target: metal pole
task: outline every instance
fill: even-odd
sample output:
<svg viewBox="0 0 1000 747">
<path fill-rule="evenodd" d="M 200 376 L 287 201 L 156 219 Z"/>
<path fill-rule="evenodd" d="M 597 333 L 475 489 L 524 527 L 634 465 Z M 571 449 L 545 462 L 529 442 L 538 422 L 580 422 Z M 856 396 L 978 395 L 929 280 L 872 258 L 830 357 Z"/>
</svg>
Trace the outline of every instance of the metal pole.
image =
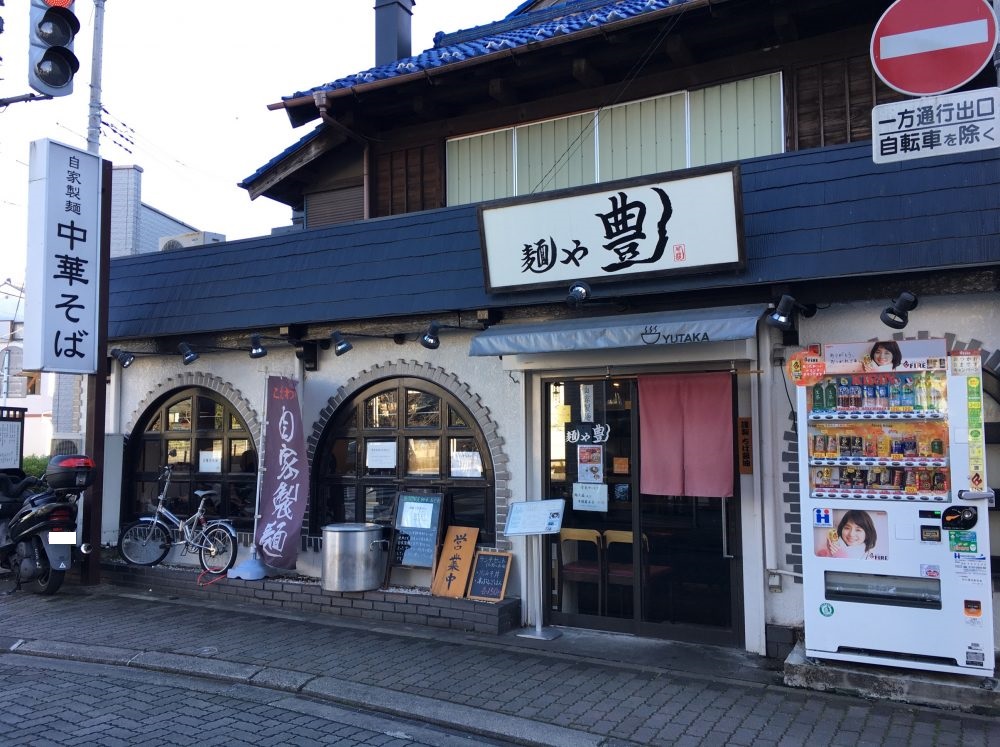
<svg viewBox="0 0 1000 747">
<path fill-rule="evenodd" d="M 99 153 L 99 146 L 101 115 L 102 48 L 103 47 L 104 6 L 106 0 L 94 0 L 95 10 L 95 20 L 92 55 L 91 80 L 90 102 L 87 135 L 88 152 L 95 154 Z"/>
</svg>

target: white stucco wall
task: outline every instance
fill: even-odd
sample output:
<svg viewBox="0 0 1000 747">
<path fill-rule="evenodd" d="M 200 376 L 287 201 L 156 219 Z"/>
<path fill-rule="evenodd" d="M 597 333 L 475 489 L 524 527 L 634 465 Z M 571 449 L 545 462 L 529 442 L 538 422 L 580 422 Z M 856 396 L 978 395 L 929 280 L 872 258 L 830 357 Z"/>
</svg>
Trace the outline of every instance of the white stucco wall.
<svg viewBox="0 0 1000 747">
<path fill-rule="evenodd" d="M 206 352 L 192 365 L 184 367 L 179 356 L 139 356 L 125 372 L 116 364 L 109 394 L 109 431 L 127 434 L 154 400 L 180 387 L 210 384 L 214 390 L 229 384 L 235 396 L 245 397 L 258 421 L 263 417 L 264 386 L 267 375 L 290 376 L 304 381 L 299 390 L 307 440 L 313 433 L 314 425 L 330 415 L 331 399 L 341 394 L 348 397 L 377 378 L 409 375 L 427 378 L 453 392 L 463 403 L 478 403 L 495 426 L 500 441 L 490 443 L 498 487 L 498 535 L 505 524 L 507 492 L 516 500 L 524 499 L 524 423 L 520 383 L 503 370 L 497 358 L 469 358 L 468 353 L 471 332 L 443 328 L 441 332 L 441 346 L 430 351 L 411 339 L 400 346 L 389 340 L 347 336 L 355 348 L 338 358 L 332 350 L 319 350 L 318 371 L 304 372 L 291 347 L 278 343 L 268 345 L 269 353 L 264 359 L 250 360 L 245 352 Z M 318 576 L 321 569 L 320 559 L 307 553 L 300 556 L 298 572 Z M 522 563 L 517 560 L 507 591 L 518 596 L 522 587 Z M 469 406 L 474 417 L 478 415 L 476 406 Z M 429 586 L 429 579 L 414 579 Z"/>
</svg>

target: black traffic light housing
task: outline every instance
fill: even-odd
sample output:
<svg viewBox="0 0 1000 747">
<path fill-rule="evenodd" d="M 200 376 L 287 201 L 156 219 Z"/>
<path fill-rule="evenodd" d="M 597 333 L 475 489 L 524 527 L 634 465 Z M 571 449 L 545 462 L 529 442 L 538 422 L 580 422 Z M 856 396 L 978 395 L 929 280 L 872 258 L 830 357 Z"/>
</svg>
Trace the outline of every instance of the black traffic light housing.
<svg viewBox="0 0 1000 747">
<path fill-rule="evenodd" d="M 73 78 L 80 66 L 79 61 L 73 51 L 74 38 L 80 29 L 80 23 L 73 11 L 74 0 L 30 0 L 28 81 L 30 87 L 39 93 L 54 97 L 70 95 L 73 89 Z"/>
</svg>

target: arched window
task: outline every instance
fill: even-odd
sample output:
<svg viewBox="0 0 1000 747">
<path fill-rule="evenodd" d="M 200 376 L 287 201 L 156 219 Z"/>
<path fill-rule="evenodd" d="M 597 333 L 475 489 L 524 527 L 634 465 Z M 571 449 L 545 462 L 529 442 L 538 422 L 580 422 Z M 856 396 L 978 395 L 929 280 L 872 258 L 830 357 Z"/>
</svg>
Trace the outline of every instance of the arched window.
<svg viewBox="0 0 1000 747">
<path fill-rule="evenodd" d="M 317 536 L 325 524 L 345 522 L 390 523 L 392 502 L 399 491 L 421 490 L 444 493 L 447 525 L 478 527 L 480 543 L 492 543 L 495 538 L 495 503 L 493 466 L 483 434 L 470 414 L 451 393 L 429 381 L 417 378 L 400 378 L 381 381 L 361 391 L 338 409 L 318 444 L 314 461 L 309 533 Z"/>
<path fill-rule="evenodd" d="M 173 475 L 170 482 L 168 509 L 185 517 L 196 510 L 198 501 L 193 490 L 215 490 L 216 497 L 207 508 L 210 516 L 230 519 L 239 531 L 252 531 L 256 496 L 257 452 L 246 424 L 232 405 L 219 395 L 209 390 L 195 387 L 171 393 L 143 415 L 129 440 L 125 461 L 127 479 L 123 481 L 122 524 L 154 509 L 158 491 L 157 479 L 161 466 L 173 464 Z"/>
</svg>

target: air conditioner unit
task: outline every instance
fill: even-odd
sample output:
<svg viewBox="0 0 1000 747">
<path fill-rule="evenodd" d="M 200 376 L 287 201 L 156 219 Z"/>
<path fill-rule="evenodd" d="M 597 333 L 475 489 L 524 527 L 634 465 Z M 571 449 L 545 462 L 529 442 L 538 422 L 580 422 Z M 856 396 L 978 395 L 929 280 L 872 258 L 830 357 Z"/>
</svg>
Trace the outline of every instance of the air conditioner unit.
<svg viewBox="0 0 1000 747">
<path fill-rule="evenodd" d="M 199 246 L 214 243 L 224 242 L 226 240 L 224 235 L 216 233 L 200 231 L 195 231 L 168 237 L 164 237 L 159 240 L 159 251 Z"/>
</svg>

